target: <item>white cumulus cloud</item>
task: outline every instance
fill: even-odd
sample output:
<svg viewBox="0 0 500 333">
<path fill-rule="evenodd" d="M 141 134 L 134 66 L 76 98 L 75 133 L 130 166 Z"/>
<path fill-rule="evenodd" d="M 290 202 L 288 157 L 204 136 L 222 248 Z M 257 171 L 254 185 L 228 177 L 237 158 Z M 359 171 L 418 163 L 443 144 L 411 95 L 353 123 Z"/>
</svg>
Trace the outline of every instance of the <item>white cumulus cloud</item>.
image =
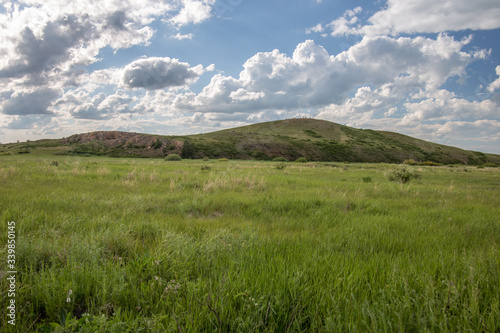
<svg viewBox="0 0 500 333">
<path fill-rule="evenodd" d="M 50 88 L 41 88 L 30 92 L 17 92 L 12 94 L 9 99 L 5 100 L 0 106 L 0 110 L 3 114 L 10 115 L 41 115 L 54 114 L 49 108 L 52 104 L 52 100 L 58 96 L 58 91 Z"/>
<path fill-rule="evenodd" d="M 172 39 L 181 40 L 187 39 L 191 39 L 195 36 L 192 33 L 186 34 L 177 33 L 177 34 L 171 36 Z"/>
<path fill-rule="evenodd" d="M 333 36 L 350 35 L 358 34 L 371 36 L 382 35 L 394 35 L 420 33 L 439 33 L 447 31 L 478 30 L 500 29 L 500 3 L 496 0 L 478 0 L 473 2 L 466 0 L 443 1 L 425 0 L 388 0 L 385 8 L 375 13 L 363 25 L 358 19 L 357 14 L 361 11 L 360 7 L 347 11 L 340 17 L 334 20 L 328 25 Z"/>
<path fill-rule="evenodd" d="M 445 31 L 458 31 L 470 29 L 474 30 L 493 29 L 500 28 L 500 3 L 495 0 L 478 0 L 473 2 L 466 0 L 440 1 L 427 0 L 387 0 L 387 8 L 376 13 L 369 19 L 370 24 L 363 27 L 363 32 L 367 34 L 389 34 L 412 33 L 439 33 Z"/>
<path fill-rule="evenodd" d="M 108 69 L 88 73 L 86 67 L 98 62 L 101 50 L 108 47 L 115 51 L 137 45 L 148 45 L 155 33 L 152 23 L 158 20 L 170 22 L 179 28 L 186 24 L 199 24 L 210 17 L 210 9 L 215 1 L 175 0 L 143 0 L 111 1 L 83 0 L 79 1 L 65 0 L 31 0 L 27 1 L 1 1 L 0 6 L 0 67 L 0 96 L 12 96 L 10 101 L 1 103 L 1 112 L 12 115 L 47 114 L 61 91 L 71 91 L 75 86 L 79 90 L 92 91 L 104 85 L 116 85 L 120 80 L 116 78 L 116 70 Z M 192 82 L 205 70 L 202 66 L 188 67 L 179 62 L 165 60 L 143 65 L 143 67 L 127 68 L 126 73 L 129 77 L 125 82 L 125 87 L 142 87 L 150 89 L 182 85 Z M 102 114 L 89 105 L 81 107 L 81 114 L 92 115 Z M 178 34 L 178 39 L 191 36 Z M 37 87 L 37 91 L 33 91 L 33 87 Z"/>
<path fill-rule="evenodd" d="M 242 88 L 241 88 L 236 91 L 232 91 L 229 96 L 235 101 L 246 101 L 257 100 L 265 97 L 265 93 L 263 92 L 249 92 Z"/>
<path fill-rule="evenodd" d="M 347 94 L 359 85 L 372 86 L 375 90 L 392 85 L 392 89 L 401 93 L 435 90 L 451 77 L 464 75 L 466 66 L 475 60 L 474 54 L 466 53 L 461 50 L 466 43 L 441 34 L 437 39 L 423 38 L 366 37 L 348 50 L 336 55 L 331 55 L 321 46 L 310 40 L 299 44 L 291 57 L 276 50 L 258 53 L 246 61 L 238 78 L 230 77 L 218 74 L 213 77 L 210 83 L 198 94 L 185 99 L 177 105 L 186 109 L 196 109 L 200 111 L 238 112 L 244 110 L 255 110 L 257 99 L 259 109 L 286 109 L 317 108 L 332 104 L 342 104 L 347 98 Z"/>
<path fill-rule="evenodd" d="M 176 59 L 153 57 L 152 58 L 140 59 L 133 62 L 125 67 L 123 71 L 122 82 L 123 86 L 130 88 L 144 88 L 148 90 L 162 89 L 169 87 L 179 87 L 194 82 L 203 72 L 203 67 L 198 66 L 191 68 L 188 63 L 181 62 Z"/>
<path fill-rule="evenodd" d="M 212 8 L 215 3 L 215 0 L 182 0 L 182 7 L 176 16 L 170 19 L 170 22 L 177 26 L 181 26 L 191 24 L 198 24 L 206 20 L 212 16 Z"/>
<path fill-rule="evenodd" d="M 500 89 L 500 66 L 497 66 L 496 69 L 496 74 L 498 77 L 497 79 L 488 86 L 487 90 L 492 93 L 499 89 Z"/>
</svg>

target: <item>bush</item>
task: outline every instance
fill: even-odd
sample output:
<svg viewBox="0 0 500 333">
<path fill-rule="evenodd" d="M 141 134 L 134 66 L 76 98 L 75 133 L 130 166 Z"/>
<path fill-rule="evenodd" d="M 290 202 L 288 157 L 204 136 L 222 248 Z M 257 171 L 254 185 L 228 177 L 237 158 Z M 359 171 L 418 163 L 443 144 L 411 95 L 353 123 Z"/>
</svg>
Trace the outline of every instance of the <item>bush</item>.
<svg viewBox="0 0 500 333">
<path fill-rule="evenodd" d="M 201 166 L 201 170 L 209 170 L 212 168 L 210 166 L 203 164 Z"/>
<path fill-rule="evenodd" d="M 426 161 L 421 163 L 418 165 L 425 166 L 442 166 L 442 164 L 440 163 L 435 162 L 431 161 Z"/>
<path fill-rule="evenodd" d="M 390 181 L 402 183 L 404 184 L 409 182 L 413 179 L 418 179 L 421 177 L 417 173 L 413 173 L 404 168 L 401 169 L 392 171 L 388 176 L 388 180 Z"/>
<path fill-rule="evenodd" d="M 415 166 L 419 165 L 420 166 L 442 166 L 442 164 L 440 163 L 435 162 L 431 161 L 418 162 L 412 159 L 408 159 L 404 161 L 403 164 L 408 165 Z"/>
<path fill-rule="evenodd" d="M 218 161 L 221 162 L 227 162 L 230 161 L 226 158 L 219 158 Z"/>
<path fill-rule="evenodd" d="M 273 157 L 273 162 L 288 162 L 288 159 L 284 157 L 275 157 L 274 159 Z"/>
<path fill-rule="evenodd" d="M 303 132 L 305 132 L 308 136 L 316 138 L 321 138 L 322 136 L 315 132 L 316 131 L 310 130 L 303 130 Z"/>
<path fill-rule="evenodd" d="M 403 163 L 403 164 L 408 165 L 416 165 L 420 164 L 413 159 L 406 159 L 408 160 L 404 160 Z"/>
<path fill-rule="evenodd" d="M 180 155 L 173 153 L 175 154 L 170 154 L 164 159 L 167 161 L 182 161 L 182 159 Z"/>
<path fill-rule="evenodd" d="M 203 156 L 203 161 L 208 161 L 211 159 L 209 157 L 205 156 L 204 158 Z"/>
<path fill-rule="evenodd" d="M 183 158 L 194 158 L 196 154 L 196 148 L 194 144 L 189 140 L 185 140 L 183 144 L 183 146 L 181 154 Z"/>
<path fill-rule="evenodd" d="M 284 163 L 280 163 L 276 165 L 275 168 L 279 170 L 282 170 L 286 168 L 286 164 Z"/>
<path fill-rule="evenodd" d="M 498 165 L 494 163 L 489 162 L 487 163 L 482 164 L 483 167 L 496 167 L 494 168 L 498 167 Z"/>
<path fill-rule="evenodd" d="M 295 162 L 300 163 L 306 163 L 307 161 L 308 160 L 304 157 L 301 157 L 297 159 L 296 158 Z"/>
<path fill-rule="evenodd" d="M 163 142 L 158 138 L 151 144 L 151 148 L 156 149 L 154 150 L 161 148 L 163 144 Z"/>
</svg>

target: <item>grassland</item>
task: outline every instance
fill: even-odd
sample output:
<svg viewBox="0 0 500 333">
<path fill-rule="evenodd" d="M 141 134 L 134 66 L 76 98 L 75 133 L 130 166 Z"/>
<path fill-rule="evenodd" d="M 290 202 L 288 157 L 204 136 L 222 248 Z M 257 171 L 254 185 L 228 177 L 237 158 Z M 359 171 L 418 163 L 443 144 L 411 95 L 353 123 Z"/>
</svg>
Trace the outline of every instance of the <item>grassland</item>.
<svg viewBox="0 0 500 333">
<path fill-rule="evenodd" d="M 388 164 L 286 163 L 280 168 L 274 162 L 199 160 L 172 162 L 156 159 L 118 159 L 91 157 L 40 156 L 27 154 L 0 157 L 0 220 L 2 310 L 7 306 L 5 271 L 7 254 L 7 221 L 15 221 L 17 236 L 17 326 L 11 327 L 2 311 L 0 326 L 2 332 L 50 331 L 63 332 L 464 332 L 498 332 L 500 328 L 500 168 L 407 166 L 408 170 L 421 176 L 405 184 L 388 181 L 387 175 L 401 166 Z"/>
</svg>

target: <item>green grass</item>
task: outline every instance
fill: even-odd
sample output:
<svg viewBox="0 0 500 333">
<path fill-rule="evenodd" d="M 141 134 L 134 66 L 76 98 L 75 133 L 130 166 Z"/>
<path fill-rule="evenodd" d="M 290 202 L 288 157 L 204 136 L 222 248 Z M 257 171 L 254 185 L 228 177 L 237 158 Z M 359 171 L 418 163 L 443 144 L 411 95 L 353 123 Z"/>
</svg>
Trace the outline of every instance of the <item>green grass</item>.
<svg viewBox="0 0 500 333">
<path fill-rule="evenodd" d="M 406 166 L 408 170 L 421 176 L 406 184 L 390 182 L 387 177 L 400 166 L 385 164 L 290 163 L 283 169 L 276 168 L 277 162 L 183 160 L 175 163 L 149 159 L 122 159 L 27 155 L 0 156 L 0 218 L 1 270 L 5 271 L 7 254 L 7 221 L 16 221 L 17 241 L 17 324 L 15 328 L 7 324 L 5 315 L 0 316 L 0 331 L 7 332 L 41 331 L 78 332 L 253 332 L 421 332 L 498 332 L 500 328 L 500 254 L 500 170 L 496 168 Z M 2 277 L 0 306 L 5 309 L 8 301 L 6 280 Z"/>
</svg>

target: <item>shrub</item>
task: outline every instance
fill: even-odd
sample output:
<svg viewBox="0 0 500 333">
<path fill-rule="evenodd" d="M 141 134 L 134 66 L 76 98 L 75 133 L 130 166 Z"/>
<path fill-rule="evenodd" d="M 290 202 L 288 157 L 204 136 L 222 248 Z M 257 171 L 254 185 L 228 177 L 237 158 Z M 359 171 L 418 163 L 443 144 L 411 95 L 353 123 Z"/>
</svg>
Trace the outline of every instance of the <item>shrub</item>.
<svg viewBox="0 0 500 333">
<path fill-rule="evenodd" d="M 173 153 L 175 154 L 170 154 L 164 159 L 167 161 L 180 161 L 182 160 L 181 156 L 178 156 L 180 155 Z"/>
<path fill-rule="evenodd" d="M 205 156 L 204 158 L 203 156 L 203 161 L 208 161 L 211 159 L 209 157 Z"/>
<path fill-rule="evenodd" d="M 408 160 L 404 160 L 403 163 L 403 164 L 408 165 L 416 165 L 420 164 L 413 159 L 406 159 Z"/>
<path fill-rule="evenodd" d="M 305 132 L 308 136 L 316 138 L 321 138 L 322 136 L 315 132 L 316 131 L 310 130 L 303 130 L 303 132 Z"/>
<path fill-rule="evenodd" d="M 418 165 L 427 166 L 442 166 L 442 164 L 440 163 L 435 162 L 431 161 L 426 161 L 421 163 Z"/>
<path fill-rule="evenodd" d="M 185 140 L 183 144 L 183 146 L 181 154 L 183 158 L 194 158 L 196 153 L 196 148 L 194 144 L 189 140 Z"/>
<path fill-rule="evenodd" d="M 415 165 L 424 166 L 442 166 L 442 164 L 440 163 L 435 162 L 431 161 L 418 162 L 413 159 L 408 159 L 406 160 L 402 163 L 406 165 L 417 166 Z"/>
<path fill-rule="evenodd" d="M 218 161 L 221 162 L 227 162 L 230 161 L 226 158 L 219 158 Z"/>
<path fill-rule="evenodd" d="M 388 176 L 388 180 L 390 181 L 404 183 L 402 184 L 407 183 L 413 179 L 418 179 L 421 177 L 417 173 L 413 173 L 404 168 L 401 169 L 392 171 Z"/>
<path fill-rule="evenodd" d="M 161 140 L 158 138 L 151 144 L 151 148 L 156 149 L 154 150 L 161 148 L 163 144 Z"/>
<path fill-rule="evenodd" d="M 483 167 L 498 167 L 498 165 L 494 163 L 489 162 L 487 163 L 482 164 Z"/>
<path fill-rule="evenodd" d="M 209 170 L 212 168 L 210 166 L 203 164 L 201 166 L 201 170 Z"/>
<path fill-rule="evenodd" d="M 284 163 L 280 163 L 276 165 L 275 168 L 279 170 L 282 170 L 286 168 L 286 164 Z"/>
<path fill-rule="evenodd" d="M 307 161 L 308 160 L 304 157 L 301 157 L 297 159 L 296 158 L 295 162 L 300 163 L 306 163 Z"/>
<path fill-rule="evenodd" d="M 275 157 L 274 159 L 273 157 L 273 162 L 288 162 L 288 159 L 284 157 Z"/>
</svg>

